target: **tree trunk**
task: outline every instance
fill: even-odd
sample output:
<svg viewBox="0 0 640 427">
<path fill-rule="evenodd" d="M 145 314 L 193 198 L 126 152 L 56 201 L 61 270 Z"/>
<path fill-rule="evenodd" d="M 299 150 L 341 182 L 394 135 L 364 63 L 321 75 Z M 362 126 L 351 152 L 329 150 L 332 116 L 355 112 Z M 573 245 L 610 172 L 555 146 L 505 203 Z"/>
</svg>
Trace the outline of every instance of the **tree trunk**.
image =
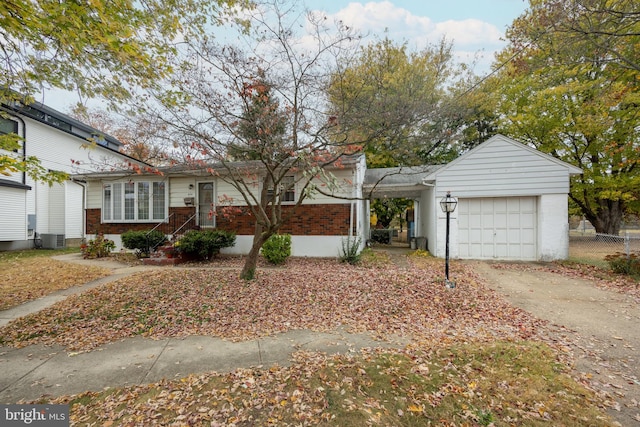
<svg viewBox="0 0 640 427">
<path fill-rule="evenodd" d="M 597 233 L 600 233 L 612 235 L 618 235 L 620 231 L 620 227 L 623 217 L 623 202 L 619 200 L 609 200 L 601 199 L 599 202 L 599 210 L 596 214 L 593 223 Z"/>
<path fill-rule="evenodd" d="M 244 280 L 251 280 L 255 278 L 255 271 L 257 267 L 257 263 L 260 250 L 262 243 L 255 239 L 255 237 L 250 251 L 246 259 L 242 270 L 240 274 L 240 278 Z"/>
<path fill-rule="evenodd" d="M 263 227 L 256 223 L 256 227 L 252 245 L 242 270 L 239 277 L 244 280 L 253 280 L 255 277 L 255 272 L 257 267 L 257 263 L 261 248 L 265 241 L 269 238 L 271 234 L 263 232 Z"/>
</svg>

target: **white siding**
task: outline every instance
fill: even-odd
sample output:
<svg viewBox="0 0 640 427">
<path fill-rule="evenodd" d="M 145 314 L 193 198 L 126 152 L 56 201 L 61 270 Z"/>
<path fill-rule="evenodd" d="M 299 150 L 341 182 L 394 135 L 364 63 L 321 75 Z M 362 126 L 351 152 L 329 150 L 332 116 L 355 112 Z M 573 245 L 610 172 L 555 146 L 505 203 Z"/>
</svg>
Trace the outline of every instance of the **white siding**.
<svg viewBox="0 0 640 427">
<path fill-rule="evenodd" d="M 221 179 L 215 179 L 212 177 L 216 184 L 216 195 L 217 199 L 216 201 L 219 205 L 228 206 L 242 206 L 246 205 L 243 197 L 241 193 L 229 183 L 225 182 Z M 255 187 L 256 198 L 258 193 L 258 186 L 256 182 Z M 205 181 L 204 179 L 201 181 Z"/>
<path fill-rule="evenodd" d="M 87 184 L 87 209 L 102 209 L 102 181 L 89 181 Z"/>
<path fill-rule="evenodd" d="M 169 207 L 185 207 L 184 198 L 187 197 L 196 197 L 197 182 L 194 177 L 172 177 L 169 181 Z"/>
<path fill-rule="evenodd" d="M 569 235 L 568 212 L 568 201 L 566 195 L 544 195 L 539 198 L 538 215 L 538 240 L 539 244 L 538 253 L 539 260 L 548 261 L 562 259 L 567 259 L 569 255 Z"/>
<path fill-rule="evenodd" d="M 432 246 L 437 256 L 444 256 L 445 236 L 445 215 L 441 213 L 438 204 L 448 191 L 461 202 L 461 206 L 451 216 L 450 257 L 476 258 L 519 259 L 526 260 L 567 258 L 567 234 L 564 227 L 568 220 L 566 208 L 570 174 L 580 173 L 579 169 L 537 151 L 501 135 L 497 135 L 436 172 L 428 178 L 436 180 L 436 188 L 431 197 L 438 215 L 437 242 Z M 504 203 L 508 212 L 510 203 L 519 205 L 518 213 L 506 213 L 502 219 L 499 205 Z M 468 211 L 470 203 L 477 203 L 483 211 Z M 509 228 L 509 221 L 518 223 L 519 227 Z"/>
<path fill-rule="evenodd" d="M 38 157 L 45 168 L 72 173 L 90 172 L 119 165 L 123 162 L 123 157 L 116 153 L 98 145 L 91 146 L 89 142 L 60 130 L 28 118 L 24 118 L 27 125 L 27 155 Z"/>
<path fill-rule="evenodd" d="M 65 230 L 65 184 L 55 184 L 48 189 L 49 199 L 48 208 L 49 220 L 47 233 L 60 234 L 64 234 Z M 82 210 L 82 204 L 80 204 L 79 209 L 75 209 L 81 214 Z"/>
<path fill-rule="evenodd" d="M 313 193 L 311 197 L 306 198 L 303 204 L 345 204 L 345 197 L 353 197 L 358 180 L 357 172 L 351 168 L 346 168 L 328 171 L 329 177 L 335 180 L 336 188 L 330 189 L 323 178 L 313 178 L 312 183 L 322 191 L 330 193 L 330 195 L 321 194 L 317 191 Z M 216 190 L 218 201 L 226 200 L 225 205 L 236 206 L 242 206 L 246 205 L 243 197 L 241 193 L 229 183 L 218 177 L 215 181 L 217 185 Z M 250 184 L 249 188 L 258 197 L 261 186 L 256 180 L 255 184 Z M 299 196 L 305 181 L 304 179 L 299 183 L 295 185 L 296 201 Z M 185 190 L 180 188 L 173 190 L 177 199 L 185 196 L 177 193 Z"/>
<path fill-rule="evenodd" d="M 35 205 L 35 212 L 37 219 L 37 232 L 41 234 L 44 233 L 50 233 L 49 228 L 49 217 L 50 219 L 49 204 L 50 194 L 48 185 L 41 183 L 35 183 L 32 191 L 28 195 L 34 197 Z"/>
<path fill-rule="evenodd" d="M 494 137 L 493 139 L 481 145 L 476 149 L 461 157 L 437 173 L 437 184 L 440 191 L 437 197 L 442 197 L 447 190 L 457 197 L 494 197 L 523 196 L 547 194 L 567 194 L 569 190 L 569 168 L 539 153 L 533 152 L 518 143 L 514 144 L 503 137 Z"/>
<path fill-rule="evenodd" d="M 27 239 L 26 208 L 26 195 L 28 191 L 23 189 L 18 189 L 6 187 L 0 187 L 0 196 L 2 199 L 2 203 L 0 203 L 0 241 L 4 241 L 23 240 Z"/>
<path fill-rule="evenodd" d="M 311 197 L 306 199 L 303 203 L 306 204 L 344 204 L 345 200 L 336 197 L 354 197 L 354 189 L 358 182 L 357 170 L 349 168 L 342 169 L 330 170 L 327 172 L 331 180 L 332 177 L 335 181 L 336 188 L 329 189 L 329 186 L 321 179 L 314 178 L 311 183 L 317 186 L 320 190 L 328 193 L 331 195 L 326 195 L 315 192 Z"/>
</svg>

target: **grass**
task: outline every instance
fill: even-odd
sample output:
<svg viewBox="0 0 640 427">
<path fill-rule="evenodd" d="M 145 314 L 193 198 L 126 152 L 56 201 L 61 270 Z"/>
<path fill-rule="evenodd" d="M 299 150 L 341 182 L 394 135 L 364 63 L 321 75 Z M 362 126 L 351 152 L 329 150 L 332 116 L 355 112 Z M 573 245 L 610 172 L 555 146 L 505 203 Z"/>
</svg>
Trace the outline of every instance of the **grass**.
<svg viewBox="0 0 640 427">
<path fill-rule="evenodd" d="M 104 276 L 109 275 L 109 270 L 103 268 L 77 265 L 54 260 L 50 256 L 79 252 L 78 248 L 59 250 L 32 250 L 0 252 L 0 292 L 0 310 L 4 310 L 30 301 L 59 290 L 70 288 Z"/>
<path fill-rule="evenodd" d="M 415 348 L 402 351 L 371 351 L 357 355 L 328 357 L 314 353 L 299 353 L 292 366 L 238 370 L 229 374 L 207 374 L 142 386 L 116 389 L 59 399 L 54 403 L 70 403 L 71 422 L 86 425 L 142 425 L 180 423 L 198 425 L 296 425 L 345 426 L 349 425 L 414 426 L 436 425 L 501 426 L 521 425 L 532 426 L 611 426 L 611 421 L 598 406 L 595 395 L 569 377 L 551 349 L 544 344 L 527 341 L 515 342 L 498 341 L 491 344 L 468 344 L 439 348 Z"/>
<path fill-rule="evenodd" d="M 52 256 L 61 255 L 71 253 L 79 253 L 81 249 L 77 248 L 67 248 L 63 249 L 57 249 L 53 250 L 47 249 L 33 249 L 13 251 L 0 251 L 0 263 L 7 261 L 12 261 L 33 258 L 51 257 Z"/>
</svg>

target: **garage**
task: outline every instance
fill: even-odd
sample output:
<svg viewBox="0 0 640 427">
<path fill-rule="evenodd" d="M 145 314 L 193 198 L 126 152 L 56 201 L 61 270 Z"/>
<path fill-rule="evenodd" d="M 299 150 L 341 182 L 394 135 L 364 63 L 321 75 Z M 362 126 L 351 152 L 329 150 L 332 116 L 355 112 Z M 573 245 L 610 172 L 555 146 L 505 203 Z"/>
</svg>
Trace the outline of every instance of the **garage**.
<svg viewBox="0 0 640 427">
<path fill-rule="evenodd" d="M 436 257 L 446 257 L 448 252 L 449 258 L 524 261 L 548 261 L 568 258 L 569 253 L 568 198 L 571 176 L 581 174 L 581 169 L 503 135 L 495 135 L 447 164 L 416 167 L 374 169 L 366 171 L 364 189 L 377 198 L 410 198 L 414 199 L 415 222 L 415 236 L 425 238 L 428 251 Z M 448 195 L 457 201 L 456 207 L 447 214 L 440 204 Z"/>
<path fill-rule="evenodd" d="M 537 260 L 536 197 L 508 197 L 506 198 L 483 198 L 459 199 L 458 230 L 459 258 L 467 259 Z"/>
</svg>

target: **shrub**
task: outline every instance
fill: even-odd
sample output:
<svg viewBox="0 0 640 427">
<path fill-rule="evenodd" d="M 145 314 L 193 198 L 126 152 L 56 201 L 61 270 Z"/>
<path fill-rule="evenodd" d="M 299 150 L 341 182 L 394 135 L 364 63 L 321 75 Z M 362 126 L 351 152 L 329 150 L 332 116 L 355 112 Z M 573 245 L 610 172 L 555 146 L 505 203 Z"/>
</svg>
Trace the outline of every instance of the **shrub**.
<svg viewBox="0 0 640 427">
<path fill-rule="evenodd" d="M 357 264 L 360 261 L 362 254 L 360 250 L 360 245 L 361 241 L 360 237 L 353 238 L 350 237 L 342 239 L 342 246 L 340 259 L 342 262 L 346 262 L 353 265 Z"/>
<path fill-rule="evenodd" d="M 222 248 L 235 246 L 236 237 L 235 233 L 222 230 L 190 230 L 182 236 L 174 246 L 182 253 L 188 256 L 204 260 L 208 260 L 219 253 Z"/>
<path fill-rule="evenodd" d="M 386 244 L 392 244 L 392 230 L 386 229 L 372 229 L 371 232 L 371 241 L 375 243 Z"/>
<path fill-rule="evenodd" d="M 620 274 L 635 276 L 640 276 L 640 258 L 637 253 L 632 253 L 628 256 L 624 253 L 618 252 L 611 255 L 607 255 L 605 258 L 613 272 Z"/>
<path fill-rule="evenodd" d="M 291 254 L 291 236 L 288 234 L 276 234 L 269 237 L 262 247 L 261 250 L 263 256 L 269 263 L 277 265 L 284 263 Z"/>
<path fill-rule="evenodd" d="M 149 256 L 150 249 L 155 248 L 167 242 L 167 238 L 164 233 L 158 230 L 140 230 L 138 231 L 130 230 L 121 234 L 122 243 L 125 248 L 135 250 L 137 256 L 141 257 L 145 256 Z"/>
<path fill-rule="evenodd" d="M 115 243 L 111 240 L 104 238 L 103 234 L 98 234 L 95 239 L 89 240 L 88 242 L 81 245 L 81 251 L 84 258 L 100 258 L 109 256 L 110 252 L 115 248 Z"/>
</svg>

